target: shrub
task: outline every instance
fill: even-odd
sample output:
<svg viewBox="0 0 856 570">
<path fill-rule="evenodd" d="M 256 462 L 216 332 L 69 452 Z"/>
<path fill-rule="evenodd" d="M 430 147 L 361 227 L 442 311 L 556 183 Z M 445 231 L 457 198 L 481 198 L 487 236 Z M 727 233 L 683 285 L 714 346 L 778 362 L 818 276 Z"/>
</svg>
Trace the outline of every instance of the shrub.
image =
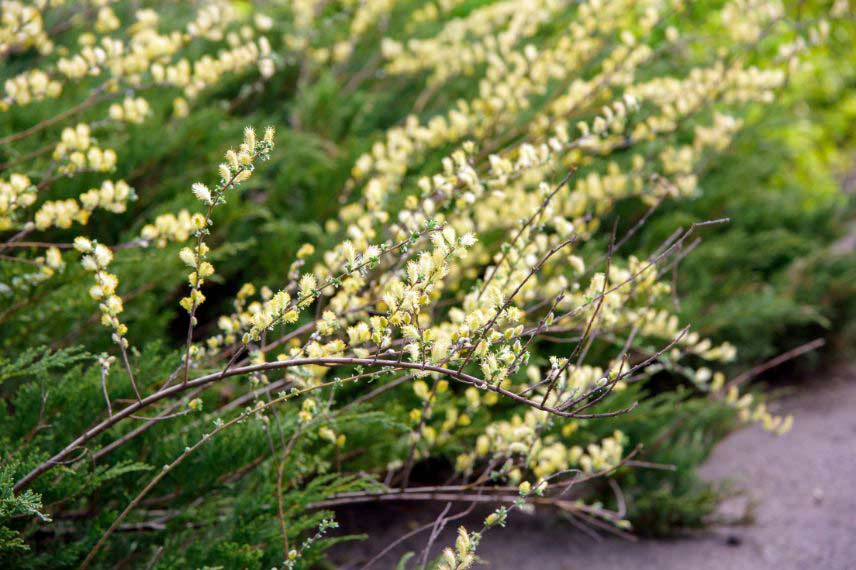
<svg viewBox="0 0 856 570">
<path fill-rule="evenodd" d="M 0 41 L 5 68 L 0 191 L 2 361 L 0 556 L 21 568 L 130 563 L 150 566 L 311 567 L 336 540 L 334 506 L 393 499 L 500 504 L 484 527 L 502 526 L 511 511 L 545 505 L 612 532 L 662 532 L 677 524 L 700 524 L 717 496 L 692 473 L 714 441 L 738 418 L 783 434 L 793 420 L 774 416 L 721 367 L 737 355 L 733 344 L 712 341 L 681 323 L 673 303 L 675 268 L 696 242 L 726 222 L 713 216 L 674 224 L 659 243 L 640 242 L 652 213 L 700 196 L 699 178 L 831 33 L 825 12 L 817 8 L 790 15 L 778 1 L 736 1 L 712 5 L 666 0 L 439 2 L 298 2 L 254 8 L 236 3 L 35 2 L 4 1 Z M 437 568 L 469 568 L 482 531 L 461 530 L 455 548 L 442 551 Z M 625 487 L 634 507 L 626 513 L 599 483 L 607 477 Z M 586 493 L 563 499 L 563 493 L 587 480 Z M 676 472 L 644 469 L 659 462 L 678 465 Z M 840 1 L 829 11 L 833 20 L 847 10 Z"/>
</svg>

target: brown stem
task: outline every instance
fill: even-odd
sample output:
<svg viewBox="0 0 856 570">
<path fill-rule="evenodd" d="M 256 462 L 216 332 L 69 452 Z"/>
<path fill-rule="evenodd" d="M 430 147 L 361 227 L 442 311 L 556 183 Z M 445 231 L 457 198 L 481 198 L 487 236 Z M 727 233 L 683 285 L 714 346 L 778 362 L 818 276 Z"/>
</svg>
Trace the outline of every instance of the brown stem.
<svg viewBox="0 0 856 570">
<path fill-rule="evenodd" d="M 114 426 L 126 418 L 159 401 L 179 395 L 188 390 L 206 386 L 225 378 L 259 372 L 311 365 L 330 366 L 360 366 L 399 369 L 421 370 L 441 374 L 462 383 L 495 392 L 519 403 L 563 417 L 575 417 L 572 413 L 564 412 L 528 399 L 506 389 L 486 383 L 483 379 L 458 371 L 434 365 L 402 361 L 368 358 L 344 357 L 318 357 L 316 358 L 302 358 L 234 368 L 224 373 L 220 371 L 201 376 L 185 383 L 172 385 L 147 396 L 115 413 L 87 430 L 76 438 L 62 450 L 35 468 L 15 484 L 13 490 L 18 493 L 25 489 L 38 477 L 65 459 L 76 449 Z"/>
</svg>

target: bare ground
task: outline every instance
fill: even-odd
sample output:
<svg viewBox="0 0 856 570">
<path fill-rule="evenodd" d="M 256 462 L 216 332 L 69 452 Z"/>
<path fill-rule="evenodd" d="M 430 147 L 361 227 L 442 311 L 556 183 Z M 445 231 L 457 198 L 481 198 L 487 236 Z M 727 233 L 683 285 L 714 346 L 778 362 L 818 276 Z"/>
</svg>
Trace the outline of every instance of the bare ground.
<svg viewBox="0 0 856 570">
<path fill-rule="evenodd" d="M 796 393 L 776 403 L 781 412 L 794 413 L 796 420 L 793 430 L 785 437 L 774 437 L 753 426 L 731 435 L 719 445 L 701 473 L 711 480 L 727 479 L 746 492 L 749 501 L 732 501 L 722 506 L 722 516 L 731 518 L 749 513 L 753 523 L 737 526 L 716 526 L 705 532 L 681 539 L 631 542 L 612 538 L 596 540 L 546 516 L 528 517 L 515 512 L 507 529 L 486 533 L 478 553 L 493 570 L 593 570 L 627 568 L 646 570 L 751 570 L 856 569 L 856 366 L 850 365 L 819 374 L 800 385 Z M 392 540 L 433 517 L 430 511 L 409 505 L 386 510 L 381 519 L 353 513 L 343 513 L 347 530 L 370 532 L 372 541 L 350 544 L 335 552 L 333 560 L 342 568 L 357 568 Z M 405 543 L 377 563 L 374 568 L 394 568 L 399 557 L 406 551 L 423 549 L 426 538 L 423 533 L 411 542 Z M 452 544 L 454 528 L 447 528 L 436 544 Z M 466 525 L 472 528 L 481 524 L 478 518 Z"/>
</svg>

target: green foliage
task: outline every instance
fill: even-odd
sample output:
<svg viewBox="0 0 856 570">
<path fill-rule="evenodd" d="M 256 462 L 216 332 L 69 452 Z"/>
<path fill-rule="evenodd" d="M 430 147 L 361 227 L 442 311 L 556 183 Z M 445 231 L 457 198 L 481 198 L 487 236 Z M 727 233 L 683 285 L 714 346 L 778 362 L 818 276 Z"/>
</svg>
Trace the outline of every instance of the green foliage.
<svg viewBox="0 0 856 570">
<path fill-rule="evenodd" d="M 72 365 L 79 361 L 88 359 L 89 355 L 85 353 L 81 347 L 73 347 L 52 351 L 43 347 L 30 347 L 15 356 L 14 360 L 0 357 L 0 383 L 16 378 L 25 378 L 40 375 L 50 370 Z"/>
<path fill-rule="evenodd" d="M 715 507 L 720 497 L 715 487 L 699 478 L 695 470 L 709 455 L 714 445 L 731 430 L 734 419 L 734 411 L 725 406 L 711 406 L 690 398 L 686 389 L 661 394 L 646 400 L 642 411 L 630 421 L 625 429 L 633 440 L 648 442 L 643 454 L 647 461 L 654 463 L 654 467 L 629 470 L 621 477 L 622 488 L 634 498 L 629 504 L 629 518 L 635 522 L 635 528 L 644 535 L 665 535 L 677 528 L 703 526 L 706 517 Z"/>
<path fill-rule="evenodd" d="M 28 517 L 36 517 L 45 522 L 50 522 L 50 517 L 40 511 L 43 507 L 41 497 L 30 489 L 16 495 L 11 489 L 15 479 L 17 465 L 10 458 L 9 462 L 0 466 L 0 518 L 4 523 L 0 530 L 0 557 L 5 558 L 28 551 L 28 547 L 21 536 L 16 532 L 6 526 L 5 521 L 15 518 Z M 5 441 L 4 448 L 8 445 Z"/>
<path fill-rule="evenodd" d="M 752 120 L 754 124 L 743 131 L 727 152 L 712 163 L 701 183 L 705 191 L 699 199 L 658 217 L 646 237 L 653 246 L 676 226 L 717 217 L 730 217 L 730 225 L 706 237 L 700 246 L 681 263 L 678 282 L 683 314 L 707 334 L 730 339 L 740 347 L 740 359 L 751 364 L 812 338 L 841 331 L 853 318 L 853 268 L 856 264 L 853 248 L 833 247 L 832 243 L 853 231 L 854 199 L 842 191 L 843 182 L 853 173 L 852 150 L 856 142 L 850 126 L 856 118 L 853 94 L 856 83 L 856 65 L 849 55 L 853 34 L 843 34 L 813 61 L 811 70 L 795 78 L 784 102 Z"/>
</svg>

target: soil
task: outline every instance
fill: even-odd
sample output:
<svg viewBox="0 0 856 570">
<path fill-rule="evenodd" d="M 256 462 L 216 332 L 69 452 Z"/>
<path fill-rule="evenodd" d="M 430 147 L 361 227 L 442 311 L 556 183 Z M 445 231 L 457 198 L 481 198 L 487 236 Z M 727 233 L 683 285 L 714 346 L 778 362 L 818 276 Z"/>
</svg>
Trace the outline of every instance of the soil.
<svg viewBox="0 0 856 570">
<path fill-rule="evenodd" d="M 727 480 L 746 492 L 744 498 L 723 503 L 720 514 L 725 520 L 750 519 L 750 524 L 714 526 L 699 534 L 671 540 L 640 540 L 636 543 L 606 536 L 598 540 L 548 516 L 527 517 L 514 512 L 507 529 L 486 533 L 478 552 L 488 568 L 496 570 L 595 570 L 625 568 L 644 570 L 763 570 L 856 569 L 856 366 L 850 365 L 819 374 L 798 386 L 795 393 L 777 402 L 777 411 L 795 414 L 795 424 L 789 435 L 775 437 L 754 426 L 736 432 L 720 443 L 701 472 L 709 480 Z M 373 540 L 340 545 L 332 558 L 340 568 L 358 568 L 393 539 L 434 518 L 431 510 L 413 504 L 386 509 L 381 517 L 364 511 L 343 513 L 345 529 L 367 531 Z M 380 560 L 373 568 L 394 568 L 401 555 L 410 550 L 421 551 L 427 538 L 424 532 Z M 454 541 L 454 530 L 462 521 L 454 521 L 434 544 L 447 545 Z M 470 528 L 480 526 L 480 517 L 463 523 Z"/>
</svg>

